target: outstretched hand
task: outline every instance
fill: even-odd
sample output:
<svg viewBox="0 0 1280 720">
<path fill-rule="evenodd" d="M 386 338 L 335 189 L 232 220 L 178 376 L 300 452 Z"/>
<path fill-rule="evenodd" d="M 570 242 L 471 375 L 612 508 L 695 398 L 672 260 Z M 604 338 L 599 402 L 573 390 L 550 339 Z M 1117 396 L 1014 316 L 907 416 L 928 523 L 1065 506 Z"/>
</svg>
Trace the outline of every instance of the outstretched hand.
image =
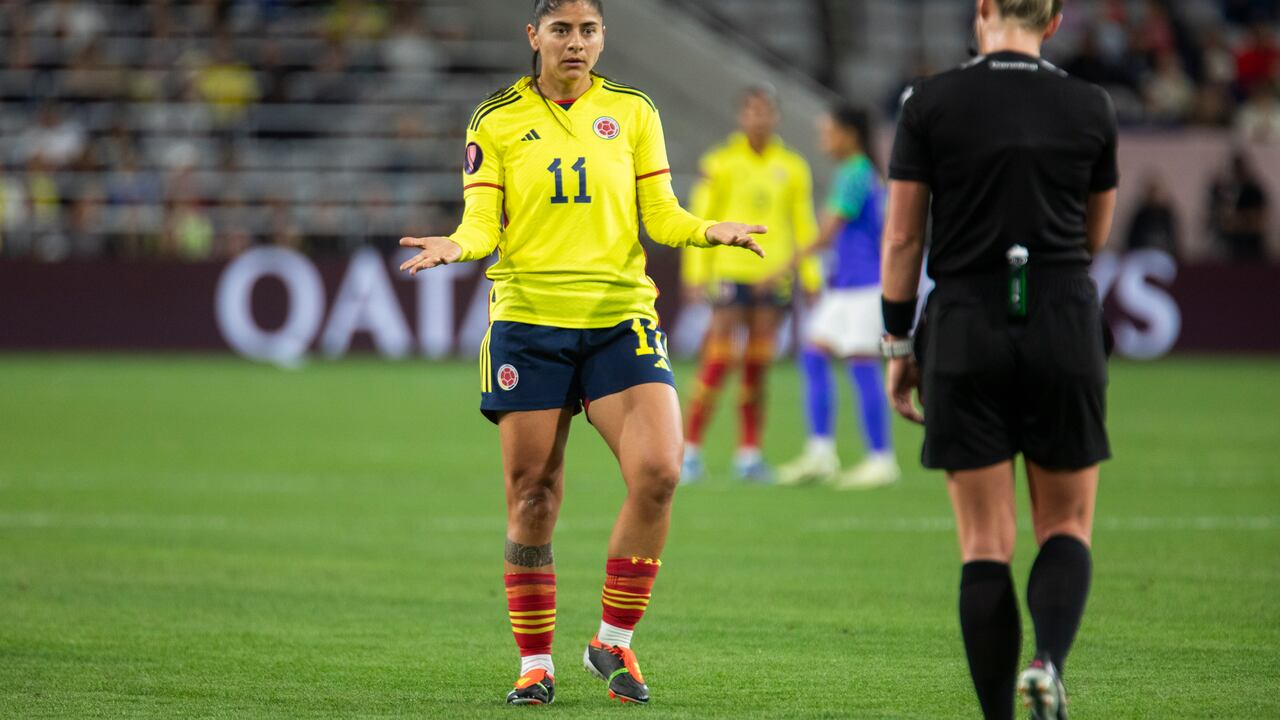
<svg viewBox="0 0 1280 720">
<path fill-rule="evenodd" d="M 421 249 L 420 253 L 400 266 L 400 271 L 407 271 L 412 275 L 416 275 L 420 271 L 455 262 L 462 256 L 462 248 L 446 237 L 433 237 L 417 238 L 405 237 L 400 240 L 400 246 Z"/>
<path fill-rule="evenodd" d="M 759 225 L 752 225 L 730 222 L 724 222 L 713 226 L 706 232 L 706 237 L 712 244 L 745 248 L 762 258 L 766 257 L 765 252 L 752 236 L 768 233 L 767 227 Z"/>
</svg>

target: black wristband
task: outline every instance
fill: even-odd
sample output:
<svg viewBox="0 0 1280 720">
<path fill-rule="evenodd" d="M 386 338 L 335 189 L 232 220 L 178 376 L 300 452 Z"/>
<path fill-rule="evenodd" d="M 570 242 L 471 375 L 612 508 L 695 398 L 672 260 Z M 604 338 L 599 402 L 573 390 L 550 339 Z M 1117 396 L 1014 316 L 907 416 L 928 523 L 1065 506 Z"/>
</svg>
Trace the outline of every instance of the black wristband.
<svg viewBox="0 0 1280 720">
<path fill-rule="evenodd" d="M 908 301 L 891 301 L 882 296 L 882 310 L 885 330 L 889 335 L 902 338 L 909 337 L 914 325 L 917 303 L 917 299 L 913 298 Z"/>
</svg>

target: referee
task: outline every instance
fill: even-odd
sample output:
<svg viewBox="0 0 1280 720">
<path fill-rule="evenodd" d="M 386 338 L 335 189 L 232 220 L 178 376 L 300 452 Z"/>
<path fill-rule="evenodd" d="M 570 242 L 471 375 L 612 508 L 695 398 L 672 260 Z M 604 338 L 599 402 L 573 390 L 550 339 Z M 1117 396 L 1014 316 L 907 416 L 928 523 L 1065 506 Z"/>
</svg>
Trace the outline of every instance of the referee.
<svg viewBox="0 0 1280 720">
<path fill-rule="evenodd" d="M 1114 215 L 1117 179 L 1115 111 L 1102 89 L 1070 77 L 1040 57 L 1041 46 L 1061 25 L 1062 0 L 977 0 L 976 36 L 981 55 L 962 67 L 919 82 L 905 94 L 893 154 L 883 258 L 885 352 L 890 358 L 888 391 L 896 412 L 925 426 L 923 465 L 946 471 L 963 559 L 959 605 L 960 623 L 973 683 L 986 718 L 1013 718 L 1015 688 L 1034 718 L 1067 718 L 1061 673 L 1083 614 L 1091 576 L 1090 543 L 1100 462 L 1111 456 L 1105 426 L 1106 340 L 1096 288 L 1087 271 L 1092 257 L 1106 242 Z M 1014 457 L 1024 455 L 1038 553 L 1026 588 L 1036 639 L 1035 658 L 1019 677 L 1020 617 L 1010 567 L 1016 531 Z M 913 344 L 911 338 L 927 216 L 932 215 L 929 268 L 936 283 Z M 918 387 L 923 415 L 911 397 Z"/>
</svg>

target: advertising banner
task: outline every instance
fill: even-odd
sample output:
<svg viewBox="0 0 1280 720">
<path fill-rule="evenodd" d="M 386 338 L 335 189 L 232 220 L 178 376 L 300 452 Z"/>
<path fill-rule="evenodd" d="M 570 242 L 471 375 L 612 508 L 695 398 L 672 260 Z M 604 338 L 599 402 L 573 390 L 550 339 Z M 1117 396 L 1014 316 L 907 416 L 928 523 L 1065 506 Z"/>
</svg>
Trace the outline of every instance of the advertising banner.
<svg viewBox="0 0 1280 720">
<path fill-rule="evenodd" d="M 312 355 L 337 359 L 353 352 L 371 352 L 389 359 L 465 357 L 475 353 L 487 328 L 489 285 L 479 264 L 440 267 L 412 278 L 395 271 L 401 259 L 363 250 L 344 260 L 318 262 L 287 248 L 259 247 L 226 264 L 108 263 L 0 263 L 0 350 L 229 351 L 253 360 L 290 365 Z M 1175 351 L 1280 353 L 1280 266 L 1179 265 L 1165 252 L 1149 249 L 1123 254 L 1103 254 L 1092 268 L 1122 357 L 1153 360 Z M 650 271 L 664 292 L 658 308 L 677 354 L 695 353 L 706 313 L 681 304 L 675 253 L 658 248 L 651 252 Z"/>
</svg>

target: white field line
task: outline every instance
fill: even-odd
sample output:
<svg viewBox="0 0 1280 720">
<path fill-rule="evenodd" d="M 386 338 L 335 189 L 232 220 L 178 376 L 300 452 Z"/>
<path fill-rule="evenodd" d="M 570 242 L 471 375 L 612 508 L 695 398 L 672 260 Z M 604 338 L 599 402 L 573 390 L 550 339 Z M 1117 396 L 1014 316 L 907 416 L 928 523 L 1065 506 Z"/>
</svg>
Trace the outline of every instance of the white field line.
<svg viewBox="0 0 1280 720">
<path fill-rule="evenodd" d="M 256 529 L 271 528 L 272 522 L 265 519 L 251 522 L 244 519 L 222 516 L 189 515 L 79 514 L 27 512 L 23 513 L 0 513 L 0 529 L 53 529 L 66 528 L 166 530 L 176 531 Z M 1102 531 L 1129 532 L 1182 531 L 1245 531 L 1264 532 L 1280 530 L 1280 515 L 1216 516 L 1162 517 L 1153 516 L 1101 517 L 1096 520 L 1096 529 Z M 941 516 L 909 518 L 851 517 L 802 523 L 796 529 L 802 533 L 875 532 L 902 533 L 937 533 L 954 531 L 955 523 L 951 517 Z M 500 517 L 473 517 L 434 518 L 421 523 L 421 530 L 428 534 L 477 532 L 503 528 L 504 524 Z M 596 521 L 562 521 L 559 530 L 582 531 L 608 529 L 612 524 L 612 518 Z M 297 528 L 296 518 L 290 525 Z"/>
<path fill-rule="evenodd" d="M 1280 530 L 1280 516 L 1221 516 L 1157 517 L 1151 516 L 1105 517 L 1095 519 L 1095 530 L 1123 532 L 1184 531 L 1267 531 Z M 910 533 L 951 532 L 956 528 L 953 518 L 939 516 L 919 518 L 873 518 L 851 517 L 842 519 L 812 522 L 801 526 L 811 532 L 901 532 Z"/>
</svg>

